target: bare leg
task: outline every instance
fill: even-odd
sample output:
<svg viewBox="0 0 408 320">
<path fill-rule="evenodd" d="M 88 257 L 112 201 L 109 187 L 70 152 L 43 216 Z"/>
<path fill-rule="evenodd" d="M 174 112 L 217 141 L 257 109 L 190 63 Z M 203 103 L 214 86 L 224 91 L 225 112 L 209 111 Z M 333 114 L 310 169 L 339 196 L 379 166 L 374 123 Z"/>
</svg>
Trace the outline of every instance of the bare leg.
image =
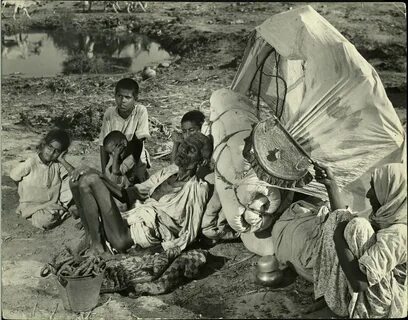
<svg viewBox="0 0 408 320">
<path fill-rule="evenodd" d="M 121 10 L 121 7 L 119 5 L 119 1 L 114 1 L 113 6 L 115 8 L 118 10 Z M 117 14 L 117 11 L 116 12 Z"/>
<path fill-rule="evenodd" d="M 83 206 L 82 211 L 84 220 L 81 218 L 85 231 L 89 235 L 90 245 L 90 251 L 96 254 L 99 254 L 105 252 L 105 248 L 103 238 L 101 227 L 99 219 L 99 210 L 98 205 L 94 197 L 91 189 L 89 185 L 87 180 L 87 176 L 85 176 L 80 179 L 79 187 L 80 195 L 80 201 Z"/>
<path fill-rule="evenodd" d="M 73 197 L 75 203 L 78 211 L 78 213 L 85 231 L 87 235 L 89 233 L 89 229 L 85 214 L 84 213 L 81 203 L 81 199 L 79 186 L 79 182 L 72 182 L 71 180 L 70 185 L 70 187 Z"/>
<path fill-rule="evenodd" d="M 139 5 L 143 11 L 144 12 L 146 12 L 145 8 L 142 2 L 137 2 L 137 5 Z"/>
<path fill-rule="evenodd" d="M 96 174 L 90 174 L 81 178 L 80 185 L 81 203 L 85 212 L 86 217 L 91 238 L 94 237 L 95 242 L 101 241 L 101 236 L 100 227 L 103 227 L 107 239 L 113 247 L 120 252 L 125 251 L 133 245 L 133 241 L 130 235 L 130 231 L 126 222 L 122 217 L 119 210 L 116 205 L 110 192 L 100 177 Z M 99 217 L 102 219 L 102 226 L 100 226 Z"/>
<path fill-rule="evenodd" d="M 31 19 L 30 15 L 29 14 L 27 9 L 25 8 L 23 8 L 24 13 L 28 16 L 27 17 Z"/>
</svg>

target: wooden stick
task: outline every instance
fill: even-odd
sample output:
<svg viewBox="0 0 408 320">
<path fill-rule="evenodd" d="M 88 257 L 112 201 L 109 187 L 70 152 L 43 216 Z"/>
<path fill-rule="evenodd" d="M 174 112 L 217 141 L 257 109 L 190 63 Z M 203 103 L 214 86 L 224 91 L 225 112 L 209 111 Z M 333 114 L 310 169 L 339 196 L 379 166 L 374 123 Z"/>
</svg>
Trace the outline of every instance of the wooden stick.
<svg viewBox="0 0 408 320">
<path fill-rule="evenodd" d="M 167 151 L 163 153 L 157 154 L 151 157 L 154 159 L 158 159 L 166 156 L 171 154 L 172 151 L 170 150 L 171 151 Z"/>
<path fill-rule="evenodd" d="M 50 318 L 50 320 L 53 320 L 54 317 L 58 308 L 59 304 L 58 301 L 55 309 Z"/>
<path fill-rule="evenodd" d="M 406 15 L 406 13 L 399 8 L 400 7 L 396 5 L 394 1 L 393 4 L 402 14 L 404 14 L 405 17 Z"/>
<path fill-rule="evenodd" d="M 227 267 L 229 268 L 236 265 L 241 263 L 252 258 L 253 257 L 257 255 L 255 254 L 253 254 L 249 256 L 244 258 L 239 261 L 234 263 Z"/>
<path fill-rule="evenodd" d="M 35 314 L 38 304 L 38 294 L 37 294 L 35 306 L 34 306 L 32 314 L 32 318 L 34 318 Z"/>
<path fill-rule="evenodd" d="M 280 122 L 277 117 L 273 115 L 273 117 L 275 121 L 288 137 L 294 145 L 298 148 L 300 152 L 306 156 L 310 161 L 313 165 L 314 163 L 314 162 L 310 156 L 304 149 L 292 136 Z"/>
</svg>

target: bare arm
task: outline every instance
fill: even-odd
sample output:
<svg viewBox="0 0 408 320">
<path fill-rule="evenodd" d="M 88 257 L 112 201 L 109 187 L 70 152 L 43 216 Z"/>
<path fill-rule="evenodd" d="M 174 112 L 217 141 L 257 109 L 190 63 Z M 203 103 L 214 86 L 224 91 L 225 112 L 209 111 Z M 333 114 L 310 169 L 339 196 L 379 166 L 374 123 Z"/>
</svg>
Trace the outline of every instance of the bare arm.
<svg viewBox="0 0 408 320">
<path fill-rule="evenodd" d="M 136 164 L 139 160 L 143 149 L 143 143 L 144 145 L 145 138 L 137 139 L 138 138 L 134 135 L 132 140 L 129 142 L 131 150 L 131 153 L 133 156 Z"/>
<path fill-rule="evenodd" d="M 331 210 L 343 209 L 347 208 L 341 196 L 337 183 L 333 174 L 329 167 L 320 163 L 315 162 L 314 167 L 316 176 L 315 177 L 316 181 L 325 185 L 329 198 Z"/>
<path fill-rule="evenodd" d="M 103 146 L 100 146 L 100 153 L 101 163 L 101 167 L 102 173 L 105 173 L 106 167 L 108 160 L 109 155 L 108 154 L 104 149 Z"/>
<path fill-rule="evenodd" d="M 175 161 L 176 156 L 178 148 L 182 140 L 182 136 L 179 132 L 175 131 L 172 133 L 173 147 L 171 155 L 171 163 L 174 163 Z"/>
<path fill-rule="evenodd" d="M 122 173 L 120 169 L 121 164 L 120 157 L 121 152 L 123 151 L 125 147 L 124 145 L 122 145 L 115 147 L 115 148 L 112 155 L 112 174 L 114 174 L 116 176 L 122 176 Z"/>
<path fill-rule="evenodd" d="M 334 235 L 334 239 L 335 247 L 338 257 L 340 265 L 354 293 L 364 291 L 369 287 L 368 281 L 366 276 L 360 269 L 358 260 L 353 254 L 349 248 L 347 243 L 344 237 L 344 230 L 348 222 L 341 222 L 336 228 Z"/>
<path fill-rule="evenodd" d="M 67 152 L 66 151 L 62 153 L 61 154 L 58 159 L 59 163 L 66 169 L 69 175 L 71 175 L 71 174 L 75 169 L 71 164 L 66 161 L 65 156 Z"/>
<path fill-rule="evenodd" d="M 71 165 L 62 157 L 63 160 L 59 159 L 60 163 L 66 168 L 70 176 L 72 181 L 76 181 L 80 179 L 81 176 L 91 173 L 95 173 L 99 175 L 99 176 L 103 181 L 105 185 L 115 198 L 121 200 L 125 199 L 125 194 L 123 189 L 119 187 L 116 183 L 112 181 L 108 178 L 104 174 L 93 168 L 86 166 L 82 166 L 78 168 L 75 168 Z M 69 165 L 69 169 L 65 166 Z M 64 164 L 65 161 L 65 165 Z"/>
<path fill-rule="evenodd" d="M 124 189 L 120 187 L 115 183 L 109 179 L 103 174 L 100 175 L 100 176 L 103 181 L 105 185 L 115 198 L 119 199 L 120 201 L 124 202 L 125 198 L 125 193 Z"/>
</svg>

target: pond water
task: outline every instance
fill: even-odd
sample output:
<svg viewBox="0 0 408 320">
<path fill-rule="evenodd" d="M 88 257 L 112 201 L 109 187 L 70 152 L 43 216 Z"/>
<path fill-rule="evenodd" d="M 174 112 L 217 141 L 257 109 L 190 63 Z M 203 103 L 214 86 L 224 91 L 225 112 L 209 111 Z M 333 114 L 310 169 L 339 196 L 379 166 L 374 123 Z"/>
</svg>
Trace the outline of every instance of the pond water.
<svg viewBox="0 0 408 320">
<path fill-rule="evenodd" d="M 171 56 L 158 43 L 153 41 L 145 35 L 129 33 L 119 34 L 111 32 L 98 33 L 94 32 L 60 31 L 52 31 L 48 32 L 42 32 L 22 33 L 10 36 L 2 36 L 2 58 L 1 71 L 2 75 L 17 73 L 27 77 L 36 76 L 51 76 L 62 74 L 101 73 L 130 72 L 137 72 L 147 66 L 170 60 Z"/>
</svg>

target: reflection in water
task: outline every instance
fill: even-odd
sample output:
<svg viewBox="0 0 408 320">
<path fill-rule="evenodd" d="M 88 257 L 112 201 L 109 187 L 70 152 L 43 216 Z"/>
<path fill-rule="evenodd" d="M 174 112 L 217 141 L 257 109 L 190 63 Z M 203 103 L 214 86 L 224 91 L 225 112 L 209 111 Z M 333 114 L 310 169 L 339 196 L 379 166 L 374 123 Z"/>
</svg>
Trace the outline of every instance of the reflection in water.
<svg viewBox="0 0 408 320">
<path fill-rule="evenodd" d="M 47 33 L 35 33 L 21 34 L 2 38 L 2 73 L 7 74 L 19 72 L 27 76 L 48 76 L 58 74 L 84 73 L 135 72 L 142 70 L 144 66 L 167 60 L 171 57 L 158 43 L 153 42 L 146 36 L 138 34 L 116 34 L 112 32 L 108 33 L 84 32 L 59 30 Z"/>
<path fill-rule="evenodd" d="M 43 44 L 43 39 L 36 41 L 28 41 L 28 34 L 24 35 L 21 33 L 19 34 L 7 39 L 2 35 L 2 59 L 27 59 L 30 54 L 38 55 L 41 53 L 41 49 Z"/>
</svg>

